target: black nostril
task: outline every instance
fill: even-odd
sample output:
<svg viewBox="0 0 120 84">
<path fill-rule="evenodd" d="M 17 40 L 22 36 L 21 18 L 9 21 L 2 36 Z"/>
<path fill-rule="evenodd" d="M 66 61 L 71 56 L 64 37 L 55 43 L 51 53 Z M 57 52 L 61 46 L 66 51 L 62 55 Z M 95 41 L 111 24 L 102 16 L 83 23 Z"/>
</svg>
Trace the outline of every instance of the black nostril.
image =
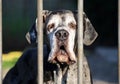
<svg viewBox="0 0 120 84">
<path fill-rule="evenodd" d="M 64 32 L 63 35 L 65 37 L 69 36 L 68 35 L 68 32 Z"/>
<path fill-rule="evenodd" d="M 62 29 L 63 30 L 58 30 L 55 34 L 58 40 L 66 40 L 67 39 L 69 34 L 66 30 Z"/>
</svg>

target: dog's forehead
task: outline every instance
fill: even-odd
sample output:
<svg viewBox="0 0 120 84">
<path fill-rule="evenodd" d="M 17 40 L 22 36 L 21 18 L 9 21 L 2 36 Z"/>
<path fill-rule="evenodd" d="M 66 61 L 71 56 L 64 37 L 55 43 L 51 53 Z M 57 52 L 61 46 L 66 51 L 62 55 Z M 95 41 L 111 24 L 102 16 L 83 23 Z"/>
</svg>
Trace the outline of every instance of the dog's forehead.
<svg viewBox="0 0 120 84">
<path fill-rule="evenodd" d="M 55 22 L 60 22 L 58 23 L 63 22 L 69 23 L 70 22 L 75 22 L 76 24 L 76 21 L 74 15 L 71 11 L 56 11 L 58 12 L 53 12 L 50 14 L 48 22 L 50 23 Z"/>
</svg>

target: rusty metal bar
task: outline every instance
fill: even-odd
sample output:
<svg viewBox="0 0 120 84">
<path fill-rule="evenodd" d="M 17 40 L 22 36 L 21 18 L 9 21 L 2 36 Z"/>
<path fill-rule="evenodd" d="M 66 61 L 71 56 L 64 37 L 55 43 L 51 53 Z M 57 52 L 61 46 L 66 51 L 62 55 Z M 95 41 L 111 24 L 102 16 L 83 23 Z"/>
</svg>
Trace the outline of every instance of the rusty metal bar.
<svg viewBox="0 0 120 84">
<path fill-rule="evenodd" d="M 38 84 L 43 84 L 43 18 L 42 14 L 43 8 L 43 0 L 37 0 L 37 18 L 38 16 L 37 21 L 38 35 Z"/>
<path fill-rule="evenodd" d="M 0 0 L 0 84 L 2 84 L 2 0 Z"/>
<path fill-rule="evenodd" d="M 120 84 L 120 0 L 118 0 L 118 74 L 119 78 L 118 76 L 119 79 L 118 80 L 119 84 Z"/>
<path fill-rule="evenodd" d="M 83 70 L 82 72 L 83 68 L 82 70 L 83 66 L 83 62 L 82 64 L 83 60 L 83 0 L 78 0 L 78 36 L 77 34 L 78 38 L 77 36 L 78 42 L 78 82 L 76 83 L 80 84 L 84 84 L 82 82 L 83 78 L 82 73 L 83 75 Z"/>
</svg>

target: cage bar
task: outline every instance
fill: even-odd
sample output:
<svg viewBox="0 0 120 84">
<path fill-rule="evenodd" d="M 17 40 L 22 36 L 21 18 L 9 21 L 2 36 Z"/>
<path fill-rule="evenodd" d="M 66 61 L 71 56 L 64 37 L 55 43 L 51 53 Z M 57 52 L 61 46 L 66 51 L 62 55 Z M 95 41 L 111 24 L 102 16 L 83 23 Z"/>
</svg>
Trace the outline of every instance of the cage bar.
<svg viewBox="0 0 120 84">
<path fill-rule="evenodd" d="M 37 18 L 38 16 L 37 21 L 38 35 L 38 84 L 43 84 L 43 19 L 42 15 L 43 7 L 43 0 L 37 0 Z"/>
<path fill-rule="evenodd" d="M 2 84 L 2 0 L 0 0 L 0 84 Z"/>
<path fill-rule="evenodd" d="M 119 75 L 118 80 L 119 84 L 120 84 L 120 0 L 118 0 L 118 77 Z"/>
<path fill-rule="evenodd" d="M 78 82 L 76 83 L 81 84 L 82 84 L 83 76 L 82 77 L 83 71 L 83 0 L 78 0 L 78 33 L 77 37 L 78 41 Z"/>
</svg>

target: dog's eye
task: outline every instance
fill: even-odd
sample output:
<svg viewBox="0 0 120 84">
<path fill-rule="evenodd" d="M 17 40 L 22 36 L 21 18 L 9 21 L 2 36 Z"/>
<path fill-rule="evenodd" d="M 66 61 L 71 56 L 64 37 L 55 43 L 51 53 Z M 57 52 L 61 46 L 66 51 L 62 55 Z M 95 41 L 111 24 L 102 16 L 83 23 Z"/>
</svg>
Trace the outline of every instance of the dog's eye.
<svg viewBox="0 0 120 84">
<path fill-rule="evenodd" d="M 53 23 L 51 24 L 49 24 L 47 28 L 49 29 L 47 30 L 49 30 L 55 27 L 55 24 Z"/>
<path fill-rule="evenodd" d="M 75 24 L 72 22 L 71 22 L 67 25 L 71 28 L 76 28 L 76 24 Z"/>
</svg>

